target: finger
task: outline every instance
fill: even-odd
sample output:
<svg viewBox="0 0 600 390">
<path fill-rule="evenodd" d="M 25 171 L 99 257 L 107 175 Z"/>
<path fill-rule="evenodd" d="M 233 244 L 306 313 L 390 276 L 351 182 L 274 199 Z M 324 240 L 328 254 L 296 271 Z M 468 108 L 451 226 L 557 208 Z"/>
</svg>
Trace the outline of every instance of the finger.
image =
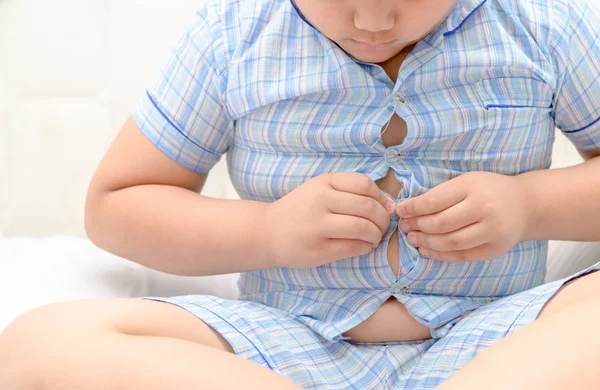
<svg viewBox="0 0 600 390">
<path fill-rule="evenodd" d="M 377 201 L 387 210 L 389 210 L 390 214 L 394 212 L 395 208 L 395 203 L 390 198 L 383 194 L 375 182 L 366 175 L 353 172 L 344 172 L 342 173 L 331 174 L 329 182 L 333 189 L 343 192 L 370 197 Z"/>
<path fill-rule="evenodd" d="M 324 257 L 331 261 L 366 254 L 373 250 L 373 243 L 364 241 L 357 240 L 335 239 L 328 239 L 324 249 Z"/>
<path fill-rule="evenodd" d="M 435 235 L 437 234 L 429 234 L 417 231 L 411 231 L 407 236 L 409 243 L 417 247 L 439 251 L 457 251 L 469 249 L 482 245 L 490 241 L 490 234 L 480 223 L 476 223 L 450 233 Z"/>
<path fill-rule="evenodd" d="M 463 181 L 450 180 L 438 186 L 423 194 L 403 201 L 398 204 L 396 210 L 397 214 L 403 218 L 409 218 L 424 215 L 433 214 L 444 210 L 460 202 L 466 198 L 468 188 L 463 185 Z"/>
<path fill-rule="evenodd" d="M 440 234 L 452 232 L 480 221 L 480 217 L 477 212 L 469 205 L 467 201 L 463 200 L 452 206 L 438 213 L 410 218 L 402 218 L 400 225 L 401 230 L 407 233 L 412 230 L 432 234 Z"/>
<path fill-rule="evenodd" d="M 428 249 L 419 249 L 419 253 L 424 257 L 442 261 L 455 262 L 469 262 L 490 260 L 495 257 L 489 254 L 493 253 L 491 244 L 486 244 L 470 249 L 458 251 L 451 251 L 445 252 Z"/>
<path fill-rule="evenodd" d="M 376 224 L 384 234 L 386 233 L 390 222 L 390 215 L 378 201 L 370 197 L 352 194 L 345 192 L 335 192 L 335 195 L 330 198 L 329 210 L 334 213 L 339 214 L 359 217 L 367 219 Z"/>
<path fill-rule="evenodd" d="M 379 202 L 384 208 L 389 217 L 395 213 L 396 205 L 395 201 L 388 195 L 382 191 L 380 189 L 379 194 Z"/>
<path fill-rule="evenodd" d="M 378 246 L 383 236 L 382 232 L 376 224 L 364 218 L 335 214 L 328 214 L 324 225 L 325 229 L 324 235 L 328 238 L 345 239 L 366 241 L 373 244 L 373 246 Z"/>
</svg>

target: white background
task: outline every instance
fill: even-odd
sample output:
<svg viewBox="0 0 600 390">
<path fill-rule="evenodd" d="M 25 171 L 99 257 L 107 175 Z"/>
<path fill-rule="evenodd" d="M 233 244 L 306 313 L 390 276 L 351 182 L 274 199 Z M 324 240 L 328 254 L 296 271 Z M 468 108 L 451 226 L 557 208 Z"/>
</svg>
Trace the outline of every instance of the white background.
<svg viewBox="0 0 600 390">
<path fill-rule="evenodd" d="M 176 0 L 0 0 L 0 234 L 11 236 L 83 235 L 83 203 L 88 183 L 101 157 L 149 83 L 153 80 L 170 47 L 180 35 L 196 9 L 202 5 L 204 1 Z M 207 184 L 206 193 L 212 196 L 234 197 L 224 166 L 220 164 Z"/>
</svg>

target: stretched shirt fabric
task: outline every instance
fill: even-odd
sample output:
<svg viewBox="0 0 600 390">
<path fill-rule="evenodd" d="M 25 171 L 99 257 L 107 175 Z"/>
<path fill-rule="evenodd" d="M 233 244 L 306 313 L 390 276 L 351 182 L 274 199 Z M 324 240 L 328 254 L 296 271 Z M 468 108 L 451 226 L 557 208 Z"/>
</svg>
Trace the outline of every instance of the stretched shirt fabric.
<svg viewBox="0 0 600 390">
<path fill-rule="evenodd" d="M 392 169 L 403 187 L 396 201 L 413 197 L 468 171 L 485 171 L 511 175 L 550 167 L 555 125 L 581 150 L 600 149 L 600 64 L 585 54 L 600 51 L 600 13 L 596 6 L 583 0 L 460 0 L 446 20 L 415 47 L 400 69 L 394 84 L 380 66 L 358 61 L 301 19 L 289 0 L 211 0 L 200 10 L 132 116 L 146 136 L 175 161 L 196 172 L 207 173 L 226 152 L 231 179 L 241 198 L 273 203 L 312 177 L 334 172 L 360 172 L 377 181 Z M 375 312 L 391 295 L 397 298 L 417 320 L 431 327 L 433 338 L 442 338 L 461 317 L 494 300 L 542 284 L 548 247 L 546 241 L 525 241 L 495 260 L 474 262 L 443 262 L 421 257 L 399 230 L 399 276 L 393 273 L 385 256 L 390 237 L 399 224 L 395 216 L 381 245 L 368 254 L 340 260 L 314 269 L 272 269 L 241 274 L 241 299 L 261 303 L 293 314 L 316 332 L 332 342 Z M 407 122 L 408 134 L 403 144 L 386 148 L 381 140 L 381 130 L 395 112 Z"/>
</svg>

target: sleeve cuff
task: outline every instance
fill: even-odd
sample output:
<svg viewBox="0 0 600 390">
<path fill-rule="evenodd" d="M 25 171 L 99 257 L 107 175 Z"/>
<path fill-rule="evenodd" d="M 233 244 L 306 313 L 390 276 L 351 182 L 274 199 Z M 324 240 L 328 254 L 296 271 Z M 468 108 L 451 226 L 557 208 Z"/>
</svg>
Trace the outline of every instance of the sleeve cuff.
<svg viewBox="0 0 600 390">
<path fill-rule="evenodd" d="M 132 118 L 144 135 L 160 150 L 175 161 L 186 168 L 198 173 L 206 174 L 220 159 L 220 155 L 207 149 L 196 143 L 184 134 L 161 110 L 155 103 L 148 93 L 145 93 L 138 105 L 132 113 Z"/>
</svg>

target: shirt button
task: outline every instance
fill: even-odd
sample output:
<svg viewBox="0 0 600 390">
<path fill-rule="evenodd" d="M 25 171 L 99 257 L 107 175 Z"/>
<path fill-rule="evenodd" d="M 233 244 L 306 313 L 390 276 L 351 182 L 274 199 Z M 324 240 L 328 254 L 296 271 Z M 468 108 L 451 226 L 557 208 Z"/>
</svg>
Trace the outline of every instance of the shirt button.
<svg viewBox="0 0 600 390">
<path fill-rule="evenodd" d="M 394 98 L 395 101 L 400 104 L 406 104 L 406 99 L 402 94 L 398 93 L 397 93 Z"/>
<path fill-rule="evenodd" d="M 388 162 L 397 162 L 399 158 L 399 156 L 397 152 L 395 150 L 391 149 L 387 149 L 385 153 L 386 154 L 386 158 Z"/>
<path fill-rule="evenodd" d="M 402 295 L 403 294 L 406 292 L 406 287 L 402 286 L 394 286 L 391 291 L 392 294 Z"/>
</svg>

